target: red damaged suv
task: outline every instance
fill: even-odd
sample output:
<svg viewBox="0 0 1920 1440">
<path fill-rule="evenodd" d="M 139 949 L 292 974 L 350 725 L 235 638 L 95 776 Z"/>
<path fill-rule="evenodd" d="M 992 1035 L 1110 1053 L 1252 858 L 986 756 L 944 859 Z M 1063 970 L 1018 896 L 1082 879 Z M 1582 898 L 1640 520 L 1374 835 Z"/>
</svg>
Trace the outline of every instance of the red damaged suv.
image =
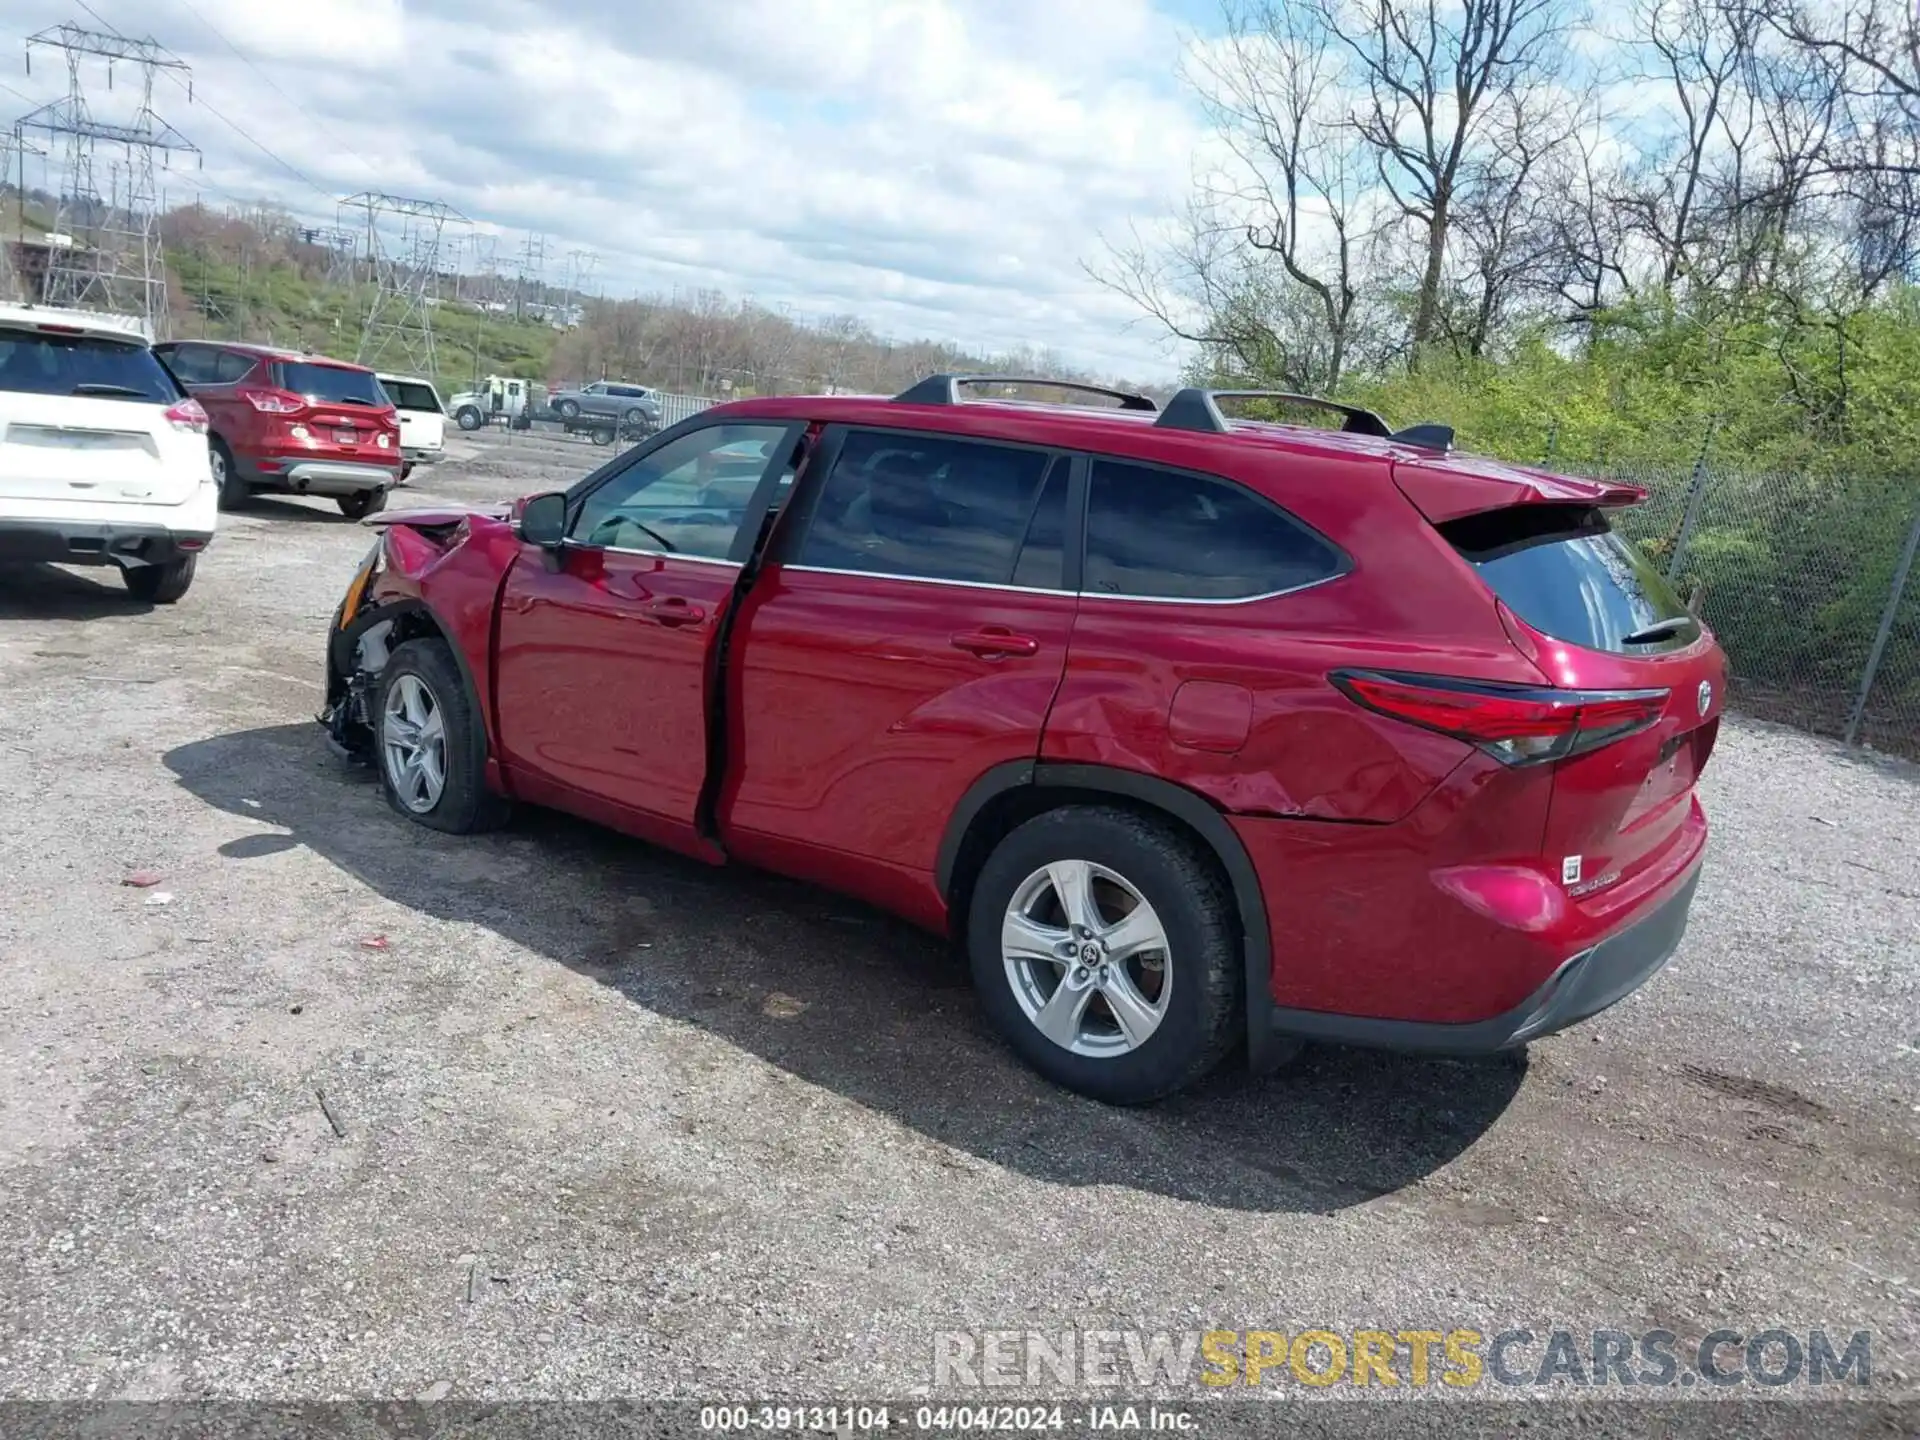
<svg viewBox="0 0 1920 1440">
<path fill-rule="evenodd" d="M 383 509 L 389 489 L 399 482 L 402 464 L 397 411 L 370 368 L 307 353 L 225 342 L 183 341 L 155 346 L 155 353 L 210 415 L 212 463 L 223 509 L 235 509 L 259 492 L 329 496 L 349 518 L 360 518 Z"/>
<path fill-rule="evenodd" d="M 324 723 L 339 746 L 370 758 L 402 815 L 457 833 L 499 823 L 512 801 L 561 808 L 710 862 L 740 861 L 838 888 L 954 938 L 967 950 L 983 1006 L 1019 1054 L 1056 1082 L 1110 1102 L 1148 1102 L 1199 1079 L 1239 1043 L 1261 1071 L 1309 1039 L 1460 1053 L 1512 1048 L 1609 1007 L 1661 968 L 1681 940 L 1700 871 L 1707 826 L 1694 790 L 1719 728 L 1726 669 L 1716 642 L 1608 520 L 1641 492 L 1455 455 L 1446 426 L 1393 430 L 1371 412 L 1337 405 L 1339 432 L 1227 418 L 1228 392 L 1182 391 L 1168 403 L 1101 391 L 1115 409 L 1012 401 L 1023 380 L 937 375 L 895 398 L 755 398 L 711 408 L 621 455 L 571 488 L 497 509 L 387 514 L 332 626 Z"/>
</svg>

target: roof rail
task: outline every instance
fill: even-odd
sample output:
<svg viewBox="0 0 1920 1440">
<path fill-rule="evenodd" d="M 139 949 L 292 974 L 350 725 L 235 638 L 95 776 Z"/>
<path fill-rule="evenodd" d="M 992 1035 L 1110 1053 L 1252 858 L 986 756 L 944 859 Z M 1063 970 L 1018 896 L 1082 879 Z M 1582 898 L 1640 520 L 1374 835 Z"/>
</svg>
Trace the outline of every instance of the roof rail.
<svg viewBox="0 0 1920 1440">
<path fill-rule="evenodd" d="M 1376 412 L 1319 397 L 1289 392 L 1262 390 L 1214 390 L 1189 386 L 1176 393 L 1156 422 L 1156 426 L 1220 434 L 1230 429 L 1229 422 L 1216 403 L 1218 399 L 1263 398 L 1332 411 L 1345 417 L 1342 430 L 1445 453 L 1453 449 L 1454 433 L 1453 427 L 1428 421 L 1396 431 Z"/>
<path fill-rule="evenodd" d="M 983 385 L 1025 385 L 1087 393 L 1118 400 L 1122 410 L 1154 412 L 1159 409 L 1153 400 L 1145 396 L 1093 384 L 1042 377 L 993 374 L 937 374 L 925 378 L 892 398 L 899 403 L 938 405 L 961 404 L 961 388 Z"/>
<path fill-rule="evenodd" d="M 1180 390 L 1169 402 L 1155 424 L 1162 427 L 1223 434 L 1231 427 L 1216 403 L 1218 399 L 1270 399 L 1332 411 L 1346 416 L 1342 428 L 1345 432 L 1388 438 L 1394 433 L 1388 423 L 1374 412 L 1315 396 L 1268 390 L 1217 390 L 1191 387 Z"/>
</svg>

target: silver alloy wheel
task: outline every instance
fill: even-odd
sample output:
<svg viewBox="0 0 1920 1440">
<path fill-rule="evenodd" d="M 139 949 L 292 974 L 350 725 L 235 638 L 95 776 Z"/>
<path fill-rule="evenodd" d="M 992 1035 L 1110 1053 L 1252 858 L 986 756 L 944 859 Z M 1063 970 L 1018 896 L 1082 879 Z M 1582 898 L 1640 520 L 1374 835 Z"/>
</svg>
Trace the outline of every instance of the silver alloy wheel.
<svg viewBox="0 0 1920 1440">
<path fill-rule="evenodd" d="M 434 809 L 444 791 L 446 770 L 446 739 L 442 707 L 428 685 L 415 674 L 402 674 L 388 687 L 381 720 L 382 750 L 387 778 L 397 796 L 410 811 L 424 814 Z"/>
<path fill-rule="evenodd" d="M 227 478 L 227 468 L 225 456 L 219 448 L 210 449 L 210 466 L 215 485 L 224 486 Z"/>
<path fill-rule="evenodd" d="M 1150 1039 L 1166 1016 L 1173 976 L 1166 929 L 1141 892 L 1117 872 L 1085 860 L 1059 860 L 1031 873 L 1015 890 L 1003 918 L 1002 947 L 1006 975 L 1018 1005 L 1043 1036 L 1073 1053 L 1099 1059 L 1129 1054 Z"/>
</svg>

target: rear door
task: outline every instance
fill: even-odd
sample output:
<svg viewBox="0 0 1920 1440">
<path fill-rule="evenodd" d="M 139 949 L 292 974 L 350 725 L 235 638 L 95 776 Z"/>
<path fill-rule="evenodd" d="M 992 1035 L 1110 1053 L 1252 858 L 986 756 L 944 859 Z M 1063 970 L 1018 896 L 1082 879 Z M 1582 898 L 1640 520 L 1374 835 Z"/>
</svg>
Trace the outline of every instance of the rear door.
<svg viewBox="0 0 1920 1440">
<path fill-rule="evenodd" d="M 1724 657 L 1707 629 L 1690 614 L 1655 568 L 1609 525 L 1606 509 L 1594 505 L 1528 503 L 1453 519 L 1438 527 L 1504 606 L 1517 635 L 1555 686 L 1592 691 L 1666 691 L 1656 725 L 1555 764 L 1544 853 L 1573 895 L 1601 894 L 1656 867 L 1690 816 L 1694 785 L 1713 748 L 1726 693 Z"/>
<path fill-rule="evenodd" d="M 184 398 L 179 387 L 142 340 L 99 336 L 69 326 L 0 326 L 0 499 L 103 503 L 181 504 L 207 478 L 207 443 L 205 433 L 169 420 L 167 410 Z"/>
<path fill-rule="evenodd" d="M 758 527 L 749 520 L 788 473 L 801 427 L 779 422 L 716 424 L 637 450 L 573 503 L 568 541 L 550 567 L 547 553 L 529 545 L 508 575 L 501 600 L 495 688 L 502 757 L 523 788 L 545 786 L 535 797 L 685 849 L 697 849 L 696 814 L 707 771 L 707 724 L 713 648 Z"/>
<path fill-rule="evenodd" d="M 975 779 L 1002 762 L 1034 759 L 1063 670 L 1076 607 L 1064 541 L 1073 465 L 1054 451 L 926 433 L 831 427 L 802 487 L 801 510 L 778 539 L 779 555 L 752 587 L 731 647 L 729 776 L 721 807 L 727 834 L 750 831 L 807 851 L 870 857 L 930 876 L 946 818 Z"/>
</svg>

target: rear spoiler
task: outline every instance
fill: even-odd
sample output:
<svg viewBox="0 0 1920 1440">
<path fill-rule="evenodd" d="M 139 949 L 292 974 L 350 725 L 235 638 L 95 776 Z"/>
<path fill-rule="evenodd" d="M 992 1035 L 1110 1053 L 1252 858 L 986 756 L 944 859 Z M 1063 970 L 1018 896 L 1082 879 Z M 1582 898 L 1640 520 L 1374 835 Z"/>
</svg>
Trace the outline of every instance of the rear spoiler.
<svg viewBox="0 0 1920 1440">
<path fill-rule="evenodd" d="M 1617 481 L 1569 477 L 1467 457 L 1441 459 L 1396 460 L 1392 468 L 1396 483 L 1430 523 L 1438 525 L 1463 517 L 1516 506 L 1545 505 L 1590 508 L 1626 508 L 1643 502 L 1649 493 L 1641 487 Z"/>
</svg>

